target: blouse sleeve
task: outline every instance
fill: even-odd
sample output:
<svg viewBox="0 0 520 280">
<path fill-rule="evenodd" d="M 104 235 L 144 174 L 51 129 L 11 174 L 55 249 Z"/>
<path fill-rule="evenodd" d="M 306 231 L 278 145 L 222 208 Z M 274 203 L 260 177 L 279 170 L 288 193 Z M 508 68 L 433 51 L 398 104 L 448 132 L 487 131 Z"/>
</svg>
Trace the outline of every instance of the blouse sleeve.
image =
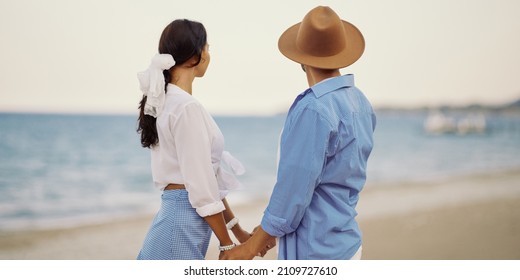
<svg viewBox="0 0 520 280">
<path fill-rule="evenodd" d="M 225 208 L 223 203 L 220 198 L 217 182 L 211 160 L 211 140 L 206 121 L 204 117 L 202 109 L 198 103 L 190 103 L 185 109 L 174 124 L 171 130 L 174 138 L 181 172 L 191 205 L 195 208 L 197 213 L 202 217 L 213 215 L 223 211 Z"/>
</svg>

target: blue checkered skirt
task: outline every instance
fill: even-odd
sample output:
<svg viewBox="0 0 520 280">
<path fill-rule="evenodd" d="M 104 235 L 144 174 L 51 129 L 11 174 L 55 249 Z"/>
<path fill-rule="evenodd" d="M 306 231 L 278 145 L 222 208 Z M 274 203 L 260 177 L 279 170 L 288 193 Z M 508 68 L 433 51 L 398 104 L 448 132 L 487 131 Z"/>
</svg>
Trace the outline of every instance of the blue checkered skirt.
<svg viewBox="0 0 520 280">
<path fill-rule="evenodd" d="M 188 192 L 185 190 L 168 190 L 163 192 L 161 207 L 154 219 L 150 228 L 146 236 L 141 250 L 137 258 L 139 260 L 191 260 L 193 259 L 204 260 L 212 233 L 211 229 L 204 219 L 199 216 L 188 200 Z"/>
</svg>

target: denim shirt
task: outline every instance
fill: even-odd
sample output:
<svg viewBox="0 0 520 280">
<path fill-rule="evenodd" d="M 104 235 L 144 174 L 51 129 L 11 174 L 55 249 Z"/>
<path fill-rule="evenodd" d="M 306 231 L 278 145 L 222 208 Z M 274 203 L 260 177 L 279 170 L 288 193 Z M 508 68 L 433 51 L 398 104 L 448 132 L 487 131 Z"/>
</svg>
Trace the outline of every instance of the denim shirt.
<svg viewBox="0 0 520 280">
<path fill-rule="evenodd" d="M 262 228 L 270 235 L 280 237 L 278 259 L 350 259 L 360 247 L 362 242 L 361 232 L 355 219 L 357 213 L 355 208 L 366 180 L 367 161 L 373 146 L 373 136 L 376 120 L 371 104 L 360 90 L 354 86 L 354 75 L 345 75 L 326 80 L 313 86 L 298 96 L 289 110 L 280 141 L 280 159 L 278 168 L 277 181 L 261 222 Z"/>
</svg>

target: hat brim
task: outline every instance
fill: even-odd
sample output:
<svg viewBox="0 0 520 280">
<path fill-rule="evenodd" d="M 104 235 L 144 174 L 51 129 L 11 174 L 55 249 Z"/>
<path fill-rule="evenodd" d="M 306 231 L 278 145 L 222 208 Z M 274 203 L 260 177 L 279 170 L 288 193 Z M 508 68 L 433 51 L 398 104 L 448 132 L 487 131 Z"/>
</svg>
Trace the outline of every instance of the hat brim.
<svg viewBox="0 0 520 280">
<path fill-rule="evenodd" d="M 357 61 L 363 54 L 365 47 L 365 40 L 359 29 L 349 22 L 342 20 L 347 40 L 345 48 L 337 54 L 330 56 L 313 56 L 306 53 L 299 49 L 296 43 L 296 39 L 301 23 L 296 24 L 287 29 L 280 37 L 278 43 L 278 48 L 283 55 L 292 60 L 301 64 L 323 69 L 338 69 L 346 67 Z"/>
</svg>

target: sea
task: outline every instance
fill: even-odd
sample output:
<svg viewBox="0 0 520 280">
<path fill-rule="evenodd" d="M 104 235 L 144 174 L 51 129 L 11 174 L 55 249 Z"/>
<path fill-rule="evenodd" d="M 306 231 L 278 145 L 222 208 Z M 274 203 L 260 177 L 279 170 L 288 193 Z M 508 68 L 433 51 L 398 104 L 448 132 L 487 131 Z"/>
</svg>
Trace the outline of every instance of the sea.
<svg viewBox="0 0 520 280">
<path fill-rule="evenodd" d="M 160 205 L 160 191 L 153 187 L 150 168 L 150 151 L 140 146 L 136 117 L 131 115 L 91 115 L 12 113 L 0 113 L 0 232 L 5 231 L 62 228 L 97 223 L 155 213 Z M 394 111 L 377 112 L 377 127 L 374 135 L 375 145 L 368 163 L 367 184 L 374 188 L 388 188 L 403 182 L 417 182 L 417 187 L 427 187 L 422 182 L 476 174 L 500 172 L 506 170 L 520 170 L 520 115 L 486 114 L 486 129 L 477 133 L 459 133 L 431 134 L 424 130 L 424 123 L 428 116 L 426 112 Z M 280 133 L 285 119 L 284 115 L 258 117 L 248 116 L 214 116 L 226 139 L 226 149 L 243 162 L 247 171 L 240 179 L 244 186 L 241 190 L 236 191 L 230 199 L 232 204 L 246 204 L 255 199 L 269 197 L 276 179 L 277 150 Z"/>
</svg>

